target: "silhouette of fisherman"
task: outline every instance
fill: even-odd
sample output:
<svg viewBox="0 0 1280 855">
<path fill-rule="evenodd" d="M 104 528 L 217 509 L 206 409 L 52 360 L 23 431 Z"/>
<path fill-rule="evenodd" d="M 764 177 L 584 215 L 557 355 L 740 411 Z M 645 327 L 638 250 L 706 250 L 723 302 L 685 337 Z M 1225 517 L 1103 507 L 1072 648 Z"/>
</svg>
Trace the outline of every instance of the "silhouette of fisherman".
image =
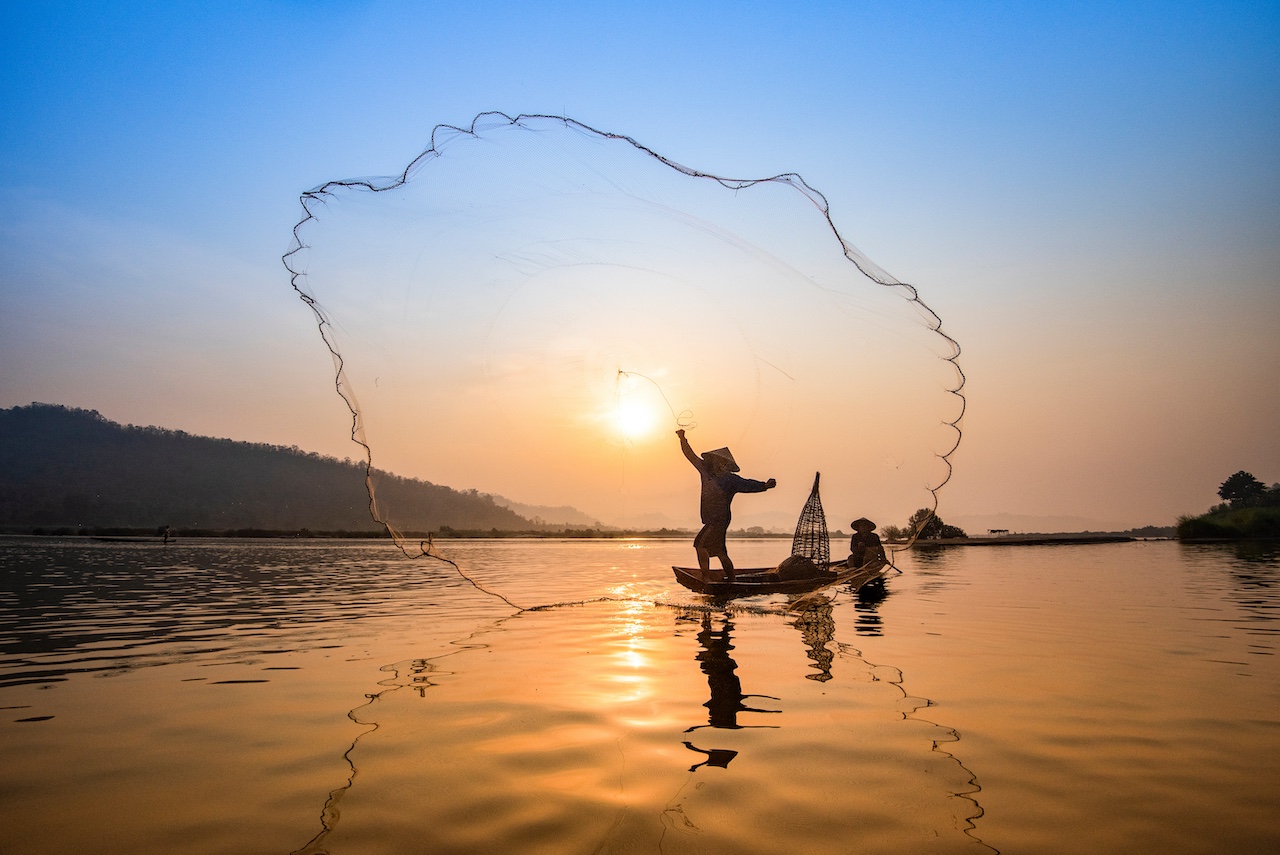
<svg viewBox="0 0 1280 855">
<path fill-rule="evenodd" d="M 875 533 L 876 523 L 862 516 L 851 523 L 854 533 L 851 538 L 850 545 L 850 555 L 845 563 L 848 568 L 854 569 L 874 560 L 885 561 L 885 552 L 879 536 Z"/>
<path fill-rule="evenodd" d="M 699 566 L 704 571 L 710 570 L 710 557 L 719 558 L 726 581 L 732 582 L 735 578 L 734 566 L 727 553 L 726 537 L 731 518 L 730 505 L 735 494 L 746 492 L 762 492 L 776 486 L 776 480 L 771 478 L 766 482 L 744 478 L 736 474 L 740 469 L 727 446 L 697 455 L 687 441 L 684 429 L 676 430 L 683 453 L 699 473 L 701 480 L 701 501 L 700 510 L 703 526 L 694 540 Z"/>
</svg>

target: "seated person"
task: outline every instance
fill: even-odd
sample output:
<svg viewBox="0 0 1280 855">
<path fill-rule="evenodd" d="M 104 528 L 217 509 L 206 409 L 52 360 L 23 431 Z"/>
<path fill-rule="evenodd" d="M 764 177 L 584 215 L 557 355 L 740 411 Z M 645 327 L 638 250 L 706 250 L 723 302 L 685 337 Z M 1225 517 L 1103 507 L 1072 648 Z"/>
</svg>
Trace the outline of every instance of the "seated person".
<svg viewBox="0 0 1280 855">
<path fill-rule="evenodd" d="M 853 569 L 864 565 L 875 560 L 886 561 L 885 553 L 879 537 L 874 531 L 876 524 L 865 517 L 852 521 L 851 526 L 854 531 L 850 544 L 850 555 L 846 563 L 848 568 Z"/>
</svg>

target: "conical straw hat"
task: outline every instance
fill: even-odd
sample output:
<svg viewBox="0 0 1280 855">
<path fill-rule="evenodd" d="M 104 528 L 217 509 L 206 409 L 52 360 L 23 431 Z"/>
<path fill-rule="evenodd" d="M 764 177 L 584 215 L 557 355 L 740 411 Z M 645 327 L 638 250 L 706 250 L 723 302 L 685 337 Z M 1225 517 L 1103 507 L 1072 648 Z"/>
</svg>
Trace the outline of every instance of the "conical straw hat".
<svg viewBox="0 0 1280 855">
<path fill-rule="evenodd" d="M 701 455 L 704 460 L 715 457 L 720 459 L 728 464 L 729 471 L 734 472 L 741 471 L 730 450 L 726 447 L 720 448 L 705 452 Z"/>
</svg>

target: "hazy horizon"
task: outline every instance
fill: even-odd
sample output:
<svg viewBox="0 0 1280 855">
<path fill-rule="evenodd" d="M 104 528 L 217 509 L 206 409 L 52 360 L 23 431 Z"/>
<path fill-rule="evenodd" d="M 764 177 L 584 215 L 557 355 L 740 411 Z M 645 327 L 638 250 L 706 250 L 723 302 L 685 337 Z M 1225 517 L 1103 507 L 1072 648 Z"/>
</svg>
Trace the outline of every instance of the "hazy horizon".
<svg viewBox="0 0 1280 855">
<path fill-rule="evenodd" d="M 595 513 L 588 507 L 569 505 L 546 506 L 527 502 L 519 498 L 480 490 L 494 500 L 495 504 L 506 507 L 532 522 L 537 516 L 546 524 L 571 526 L 598 525 L 615 528 L 649 529 L 673 528 L 694 532 L 700 524 L 694 504 L 685 501 L 667 511 L 652 511 L 619 517 Z M 1097 519 L 1082 517 L 1020 514 L 1008 511 L 975 514 L 946 514 L 943 520 L 966 530 L 971 536 L 985 534 L 988 529 L 1000 529 L 1028 533 L 1070 533 L 1088 531 L 1120 531 L 1147 526 L 1172 526 L 1176 521 L 1153 521 L 1142 526 L 1112 527 Z M 734 530 L 761 527 L 772 533 L 789 534 L 794 528 L 796 514 L 785 510 L 759 511 L 744 502 L 735 513 L 733 525 Z M 850 526 L 838 517 L 828 514 L 828 525 L 832 532 L 846 530 Z M 882 518 L 877 520 L 881 528 L 889 524 L 903 526 L 907 519 Z M 468 484 L 439 484 L 460 491 L 474 489 Z M 70 405 L 32 401 L 32 405 L 77 408 Z M 162 425 L 124 425 L 130 427 L 170 430 Z M 208 437 L 212 439 L 245 442 L 235 437 Z M 346 457 L 345 462 L 356 463 L 356 459 Z M 107 414 L 98 413 L 102 417 L 114 422 Z M 297 448 L 302 453 L 309 453 L 311 449 Z"/>
</svg>

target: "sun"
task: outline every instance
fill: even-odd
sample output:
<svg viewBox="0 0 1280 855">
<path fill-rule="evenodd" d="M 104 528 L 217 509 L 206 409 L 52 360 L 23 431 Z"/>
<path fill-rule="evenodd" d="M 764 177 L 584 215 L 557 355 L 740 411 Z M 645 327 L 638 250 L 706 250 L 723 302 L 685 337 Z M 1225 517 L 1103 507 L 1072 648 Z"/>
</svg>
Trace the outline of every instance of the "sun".
<svg viewBox="0 0 1280 855">
<path fill-rule="evenodd" d="M 619 401 L 614 412 L 615 427 L 622 438 L 632 442 L 638 441 L 652 435 L 658 423 L 658 413 L 644 401 L 634 398 L 626 398 Z"/>
</svg>

